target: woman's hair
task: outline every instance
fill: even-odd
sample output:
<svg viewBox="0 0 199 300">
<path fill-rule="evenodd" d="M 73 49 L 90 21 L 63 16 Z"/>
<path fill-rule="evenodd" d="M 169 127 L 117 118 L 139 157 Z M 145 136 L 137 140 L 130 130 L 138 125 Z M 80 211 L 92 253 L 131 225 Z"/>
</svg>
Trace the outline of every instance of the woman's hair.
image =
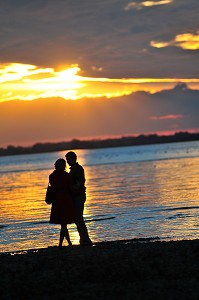
<svg viewBox="0 0 199 300">
<path fill-rule="evenodd" d="M 66 161 L 64 159 L 60 158 L 58 159 L 57 159 L 54 165 L 55 165 L 55 169 L 58 170 L 65 170 L 66 166 Z"/>
</svg>

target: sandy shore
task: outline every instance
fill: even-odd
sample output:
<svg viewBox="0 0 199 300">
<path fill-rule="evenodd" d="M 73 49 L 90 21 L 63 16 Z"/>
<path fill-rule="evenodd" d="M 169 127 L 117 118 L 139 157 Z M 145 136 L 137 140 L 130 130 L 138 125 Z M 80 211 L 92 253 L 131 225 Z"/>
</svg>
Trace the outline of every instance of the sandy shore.
<svg viewBox="0 0 199 300">
<path fill-rule="evenodd" d="M 97 243 L 91 247 L 82 247 L 76 246 L 72 248 L 65 247 L 61 250 L 56 247 L 12 253 L 0 254 L 0 287 L 1 299 L 97 299 L 160 299 L 199 299 L 199 240 L 170 242 L 135 240 L 124 240 L 111 242 Z"/>
</svg>

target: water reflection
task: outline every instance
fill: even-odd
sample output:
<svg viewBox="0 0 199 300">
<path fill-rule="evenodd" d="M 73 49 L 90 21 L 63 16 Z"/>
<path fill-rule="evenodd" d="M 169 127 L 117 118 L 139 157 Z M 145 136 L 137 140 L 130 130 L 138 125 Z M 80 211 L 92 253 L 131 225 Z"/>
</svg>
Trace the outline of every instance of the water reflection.
<svg viewBox="0 0 199 300">
<path fill-rule="evenodd" d="M 164 238 L 199 238 L 199 190 L 198 186 L 199 178 L 199 157 L 190 157 L 177 159 L 137 161 L 138 154 L 133 147 L 127 147 L 121 155 L 122 159 L 119 161 L 120 149 L 109 150 L 106 158 L 106 150 L 77 150 L 78 162 L 84 166 L 86 175 L 87 195 L 85 210 L 85 217 L 90 235 L 93 241 L 97 241 L 157 236 Z M 53 164 L 56 159 L 65 155 L 66 151 L 41 155 L 42 159 L 37 161 L 39 155 L 32 155 L 30 165 L 26 166 L 26 162 L 31 158 L 24 156 L 20 166 L 20 158 L 17 158 L 17 173 L 15 164 L 12 172 L 12 163 L 8 165 L 9 172 L 0 173 L 1 184 L 0 217 L 1 251 L 9 251 L 56 246 L 58 242 L 59 226 L 49 225 L 50 206 L 45 204 L 44 200 L 48 177 L 54 168 Z M 69 227 L 73 243 L 78 244 L 79 238 L 75 224 Z M 152 154 L 152 147 L 147 147 L 147 158 Z M 118 163 L 107 164 L 107 160 L 119 162 Z M 155 148 L 156 156 L 158 147 L 156 144 Z M 162 144 L 160 153 L 164 153 Z M 97 164 L 92 164 L 96 158 Z M 99 165 L 99 161 L 106 162 Z M 144 150 L 142 150 L 142 158 L 144 155 Z M 6 169 L 6 163 L 2 168 Z M 20 167 L 24 170 L 19 172 Z M 126 163 L 127 158 L 131 159 Z M 194 152 L 196 156 L 196 146 Z"/>
<path fill-rule="evenodd" d="M 158 204 L 172 204 L 176 203 L 186 201 L 187 205 L 192 205 L 198 197 L 199 193 L 198 193 L 199 171 L 198 173 L 199 167 L 199 159 L 195 158 L 194 160 L 190 159 L 177 160 L 167 161 L 163 161 L 157 162 L 154 174 L 154 179 L 155 181 L 154 188 L 156 188 L 156 194 L 159 195 L 158 200 Z"/>
<path fill-rule="evenodd" d="M 106 227 L 101 228 L 101 223 L 95 230 L 98 237 L 103 233 L 106 238 L 108 234 L 118 237 L 118 231 L 122 238 L 122 231 L 132 236 L 135 229 L 135 235 L 144 236 L 149 235 L 153 232 L 160 236 L 173 238 L 175 236 L 182 239 L 184 235 L 191 237 L 198 223 L 199 207 L 198 171 L 199 169 L 199 158 L 193 159 L 188 159 L 140 163 L 116 165 L 111 166 L 107 165 L 86 168 L 89 174 L 88 183 L 88 199 L 89 205 L 86 211 L 88 215 L 94 213 L 98 215 L 104 213 L 117 215 L 118 227 L 115 223 L 113 228 L 109 225 L 109 232 L 107 232 Z M 196 211 L 191 211 L 191 216 L 185 212 L 181 216 L 173 211 L 165 210 L 165 207 L 179 208 L 183 206 L 189 207 L 196 206 Z M 136 219 L 135 211 L 142 215 L 142 218 Z M 140 207 L 143 207 L 142 211 L 138 211 Z"/>
</svg>

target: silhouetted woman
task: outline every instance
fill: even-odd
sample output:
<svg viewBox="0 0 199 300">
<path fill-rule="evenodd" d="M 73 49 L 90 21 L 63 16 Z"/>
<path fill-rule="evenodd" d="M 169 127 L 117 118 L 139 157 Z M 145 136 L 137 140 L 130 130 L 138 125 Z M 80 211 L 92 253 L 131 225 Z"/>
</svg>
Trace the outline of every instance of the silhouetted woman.
<svg viewBox="0 0 199 300">
<path fill-rule="evenodd" d="M 61 249 L 64 238 L 65 237 L 70 247 L 72 245 L 67 227 L 67 224 L 76 223 L 76 218 L 74 205 L 71 194 L 72 184 L 70 176 L 65 170 L 66 166 L 66 161 L 60 158 L 54 163 L 55 169 L 49 176 L 49 184 L 53 187 L 55 199 L 52 204 L 50 218 L 50 223 L 55 224 L 61 224 L 59 246 Z"/>
</svg>

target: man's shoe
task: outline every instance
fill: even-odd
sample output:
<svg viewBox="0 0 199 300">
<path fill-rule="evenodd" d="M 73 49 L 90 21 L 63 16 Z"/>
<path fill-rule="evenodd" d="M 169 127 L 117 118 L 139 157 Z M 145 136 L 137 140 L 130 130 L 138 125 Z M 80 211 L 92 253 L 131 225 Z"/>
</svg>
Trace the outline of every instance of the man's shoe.
<svg viewBox="0 0 199 300">
<path fill-rule="evenodd" d="M 80 246 L 92 246 L 92 242 L 89 238 L 89 240 L 80 241 Z"/>
</svg>

